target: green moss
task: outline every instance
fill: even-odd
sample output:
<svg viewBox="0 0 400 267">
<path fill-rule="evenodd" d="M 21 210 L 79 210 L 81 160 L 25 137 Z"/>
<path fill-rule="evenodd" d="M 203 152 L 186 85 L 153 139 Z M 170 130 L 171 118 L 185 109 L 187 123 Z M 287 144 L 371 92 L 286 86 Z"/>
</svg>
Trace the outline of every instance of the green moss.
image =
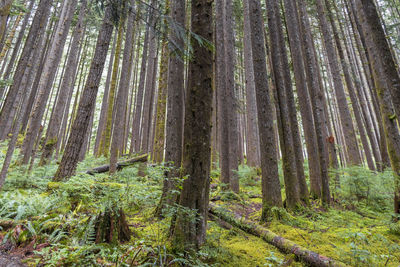
<svg viewBox="0 0 400 267">
<path fill-rule="evenodd" d="M 201 250 L 209 256 L 207 262 L 215 264 L 217 266 L 277 266 L 273 259 L 271 257 L 271 253 L 280 262 L 285 262 L 289 260 L 288 255 L 283 254 L 273 246 L 269 244 L 257 237 L 247 234 L 240 230 L 233 228 L 230 230 L 223 229 L 213 222 L 210 222 L 207 237 L 207 245 Z M 296 262 L 289 266 L 305 266 L 301 263 Z"/>
</svg>

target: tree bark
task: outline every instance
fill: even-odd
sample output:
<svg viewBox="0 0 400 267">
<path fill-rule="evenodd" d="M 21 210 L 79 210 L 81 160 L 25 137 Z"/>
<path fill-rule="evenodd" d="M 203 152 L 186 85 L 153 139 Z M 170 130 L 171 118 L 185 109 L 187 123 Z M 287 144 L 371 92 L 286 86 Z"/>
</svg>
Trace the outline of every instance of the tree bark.
<svg viewBox="0 0 400 267">
<path fill-rule="evenodd" d="M 173 49 L 170 54 L 168 68 L 168 83 L 167 88 L 168 92 L 166 136 L 165 160 L 173 169 L 168 173 L 168 177 L 165 177 L 163 184 L 163 191 L 157 212 L 159 217 L 161 215 L 165 205 L 173 205 L 177 200 L 177 194 L 172 193 L 177 190 L 175 179 L 180 176 L 180 170 L 182 162 L 183 138 L 184 104 L 184 62 L 182 56 L 185 48 L 184 39 L 184 35 L 180 34 L 185 28 L 185 0 L 172 0 L 171 12 L 172 18 L 172 23 L 169 35 L 170 45 Z"/>
<path fill-rule="evenodd" d="M 228 122 L 229 148 L 229 168 L 230 188 L 234 193 L 239 193 L 239 179 L 237 171 L 238 171 L 239 159 L 239 146 L 238 109 L 238 105 L 236 97 L 235 70 L 235 41 L 233 29 L 234 25 L 232 0 L 224 0 L 224 8 L 223 12 L 224 18 L 224 44 L 225 52 L 224 50 L 225 69 L 226 73 L 225 77 L 226 81 L 226 88 L 225 86 L 227 101 L 226 101 L 228 116 Z"/>
<path fill-rule="evenodd" d="M 0 41 L 3 40 L 4 35 L 6 30 L 7 22 L 8 17 L 14 0 L 1 0 L 0 3 Z"/>
<path fill-rule="evenodd" d="M 60 128 L 64 111 L 66 107 L 68 97 L 70 94 L 70 90 L 73 90 L 76 72 L 78 64 L 79 51 L 85 26 L 83 25 L 87 7 L 86 8 L 87 2 L 83 0 L 80 9 L 79 18 L 73 34 L 72 43 L 65 70 L 62 80 L 57 101 L 54 109 L 52 119 L 50 120 L 48 125 L 45 144 L 39 165 L 44 165 L 48 163 L 52 155 L 60 137 Z"/>
<path fill-rule="evenodd" d="M 272 69 L 274 77 L 274 82 L 276 93 L 276 108 L 277 110 L 279 137 L 282 154 L 282 160 L 284 176 L 286 197 L 286 204 L 289 209 L 295 209 L 300 203 L 300 193 L 299 182 L 296 170 L 296 161 L 294 149 L 293 134 L 291 126 L 290 114 L 285 81 L 284 61 L 281 46 L 285 44 L 280 43 L 279 36 L 279 32 L 278 28 L 280 24 L 277 20 L 280 20 L 279 9 L 276 2 L 270 0 L 266 0 L 266 4 L 268 12 L 268 25 L 270 41 L 270 49 L 272 65 Z"/>
<path fill-rule="evenodd" d="M 150 28 L 151 27 L 147 26 L 143 44 L 142 58 L 140 72 L 139 83 L 137 92 L 136 97 L 136 103 L 135 112 L 133 117 L 132 128 L 132 135 L 130 148 L 129 153 L 138 152 L 140 149 L 141 142 L 140 133 L 142 118 L 143 99 L 145 82 L 146 76 L 146 69 L 148 56 L 149 34 Z"/>
<path fill-rule="evenodd" d="M 78 109 L 79 110 L 73 124 L 66 148 L 58 169 L 54 177 L 54 181 L 58 181 L 71 176 L 75 173 L 78 161 L 78 157 L 83 145 L 83 136 L 86 132 L 89 125 L 90 116 L 94 108 L 97 94 L 109 46 L 112 37 L 113 25 L 111 21 L 112 17 L 112 9 L 109 5 L 105 10 L 104 19 L 98 37 L 94 56 L 91 65 L 84 90 L 82 94 Z"/>
<path fill-rule="evenodd" d="M 248 2 L 243 0 L 243 13 L 244 25 L 243 32 L 244 36 L 243 39 L 244 61 L 245 76 L 246 98 L 246 148 L 247 164 L 253 167 L 260 166 L 259 134 L 257 124 L 257 109 L 255 87 L 254 75 L 253 62 L 254 58 L 253 57 L 251 43 L 251 38 L 250 31 L 251 33 L 250 23 Z"/>
<path fill-rule="evenodd" d="M 184 173 L 188 178 L 184 181 L 179 204 L 183 207 L 195 213 L 194 218 L 181 210 L 177 215 L 174 234 L 174 246 L 186 250 L 194 249 L 198 250 L 205 241 L 207 225 L 207 219 L 209 195 L 209 182 L 211 150 L 210 151 L 211 139 L 211 130 L 212 98 L 213 94 L 212 85 L 212 52 L 209 48 L 202 45 L 192 37 L 193 56 L 189 64 L 189 75 L 184 128 L 184 136 L 183 163 Z M 212 20 L 212 2 L 207 0 L 193 0 L 191 3 L 191 31 L 206 42 L 211 42 L 213 37 Z"/>
<path fill-rule="evenodd" d="M 140 150 L 143 152 L 148 152 L 149 150 L 150 131 L 152 120 L 153 102 L 155 91 L 154 81 L 156 75 L 155 66 L 157 58 L 157 50 L 158 38 L 155 31 L 155 28 L 157 20 L 155 12 L 153 9 L 156 8 L 157 0 L 152 0 L 150 8 L 151 8 L 149 22 L 150 29 L 149 30 L 149 46 L 148 63 L 146 71 L 146 80 L 144 98 L 142 120 L 141 129 L 142 133 L 141 148 Z"/>
<path fill-rule="evenodd" d="M 224 1 L 217 1 L 215 6 L 216 12 L 216 34 L 215 32 L 216 40 L 216 64 L 215 73 L 218 109 L 217 108 L 219 140 L 219 161 L 221 172 L 221 182 L 227 186 L 230 184 L 229 149 L 229 134 L 228 113 L 226 81 L 226 69 L 224 57 L 225 57 L 224 26 Z"/>
<path fill-rule="evenodd" d="M 347 87 L 350 97 L 353 109 L 354 116 L 357 124 L 362 144 L 366 158 L 368 166 L 370 170 L 375 170 L 375 166 L 373 160 L 370 147 L 368 142 L 367 137 L 361 115 L 361 113 L 357 96 L 356 96 L 354 84 L 350 72 L 349 65 L 345 58 L 344 51 L 335 22 L 332 12 L 331 4 L 330 4 L 329 0 L 325 0 L 325 4 L 327 12 L 328 18 L 329 18 L 336 47 L 339 57 L 344 75 Z"/>
<path fill-rule="evenodd" d="M 344 89 L 343 84 L 341 78 L 341 69 L 338 62 L 337 52 L 336 52 L 334 43 L 332 39 L 332 29 L 329 27 L 326 16 L 326 9 L 322 0 L 316 0 L 317 11 L 318 15 L 319 23 L 322 33 L 324 43 L 327 51 L 328 61 L 332 75 L 337 102 L 339 106 L 340 119 L 341 121 L 345 138 L 345 148 L 348 153 L 351 166 L 352 165 L 361 165 L 361 160 L 359 150 L 357 144 L 357 140 L 351 116 L 348 106 Z"/>
<path fill-rule="evenodd" d="M 258 122 L 258 126 L 260 138 L 260 153 L 262 176 L 262 186 L 263 206 L 261 219 L 264 221 L 268 219 L 272 207 L 276 206 L 281 207 L 282 203 L 281 191 L 278 170 L 278 164 L 276 154 L 276 144 L 272 112 L 273 114 L 272 103 L 270 96 L 270 91 L 268 85 L 268 78 L 266 60 L 265 42 L 263 16 L 262 17 L 261 5 L 258 0 L 246 0 L 249 8 L 251 42 L 251 46 L 253 57 L 253 66 L 257 104 Z"/>
<path fill-rule="evenodd" d="M 321 197 L 320 165 L 318 155 L 318 147 L 314 124 L 313 114 L 305 74 L 305 64 L 303 61 L 303 53 L 300 35 L 301 31 L 299 23 L 299 18 L 296 3 L 291 0 L 285 0 L 285 15 L 289 39 L 290 49 L 292 55 L 295 79 L 296 83 L 297 93 L 299 100 L 300 111 L 302 119 L 308 158 L 310 185 L 310 193 L 312 197 L 317 198 Z"/>
<path fill-rule="evenodd" d="M 23 154 L 22 164 L 26 164 L 28 163 L 33 151 L 33 147 L 39 132 L 42 120 L 45 110 L 50 91 L 52 87 L 58 65 L 61 59 L 63 50 L 77 3 L 77 0 L 66 0 L 64 3 L 63 9 L 61 13 L 59 22 L 53 39 L 51 45 L 50 50 L 44 64 L 38 87 L 38 94 L 36 98 L 30 118 L 30 122 L 28 125 L 28 129 L 24 140 L 22 152 Z"/>
<path fill-rule="evenodd" d="M 104 128 L 102 133 L 102 137 L 100 142 L 99 155 L 104 155 L 102 156 L 108 157 L 110 150 L 110 146 L 112 135 L 113 124 L 115 95 L 116 93 L 119 68 L 120 56 L 123 38 L 123 33 L 125 20 L 121 18 L 119 22 L 117 38 L 116 43 L 116 48 L 113 65 L 112 72 L 111 85 L 109 91 L 106 119 Z"/>
<path fill-rule="evenodd" d="M 40 36 L 40 32 L 47 26 L 47 22 L 51 7 L 52 0 L 41 0 L 38 7 L 33 20 L 31 26 L 29 33 L 25 42 L 24 48 L 21 54 L 20 59 L 16 68 L 15 73 L 13 79 L 13 83 L 10 88 L 8 92 L 7 97 L 1 111 L 0 116 L 0 140 L 4 140 L 8 133 L 11 128 L 10 121 L 14 117 L 10 115 L 13 109 L 15 109 L 19 102 L 16 101 L 18 93 L 20 93 L 20 86 L 23 80 L 23 76 L 29 71 L 28 65 L 30 57 L 31 56 L 35 46 L 39 43 L 38 37 Z"/>
<path fill-rule="evenodd" d="M 324 121 L 324 117 L 323 96 L 318 77 L 319 75 L 319 70 L 313 49 L 313 39 L 311 33 L 310 23 L 306 9 L 306 4 L 304 0 L 297 0 L 297 4 L 299 12 L 301 29 L 303 54 L 306 70 L 307 82 L 309 90 L 313 113 L 314 123 L 317 141 L 319 162 L 320 166 L 321 186 L 322 200 L 326 205 L 330 205 L 330 196 L 327 159 L 327 149 L 325 141 L 323 126 L 325 126 Z"/>
<path fill-rule="evenodd" d="M 371 25 L 369 20 L 371 19 L 368 13 L 373 11 L 366 1 L 355 0 L 356 6 L 356 14 L 361 23 L 361 27 L 364 34 L 365 35 L 366 47 L 371 58 L 371 64 L 374 77 L 384 125 L 388 151 L 394 176 L 395 183 L 394 198 L 394 211 L 396 214 L 400 214 L 400 136 L 398 124 L 395 112 L 395 100 L 393 99 L 392 90 L 393 82 L 390 78 L 394 79 L 395 77 L 388 75 L 385 64 L 390 64 L 390 58 L 384 56 L 380 51 L 382 47 L 377 47 L 377 45 L 383 45 L 383 42 L 386 42 L 385 36 L 379 36 L 385 40 L 376 39 L 377 35 L 376 34 L 377 29 L 375 25 Z"/>
<path fill-rule="evenodd" d="M 13 50 L 6 69 L 3 76 L 3 80 L 8 80 L 14 67 L 15 61 L 20 51 L 20 47 L 24 36 L 25 35 L 25 31 L 28 24 L 32 9 L 35 1 L 31 0 L 26 13 L 20 29 L 18 35 L 17 39 L 14 45 Z M 6 88 L 3 86 L 4 87 L 0 87 L 0 98 L 1 100 L 3 96 Z M 1 103 L 0 105 L 0 109 L 2 107 Z M 1 141 L 1 137 L 0 135 L 0 139 Z"/>
<path fill-rule="evenodd" d="M 116 101 L 115 119 L 111 146 L 110 161 L 110 174 L 113 174 L 116 170 L 116 165 L 118 157 L 122 154 L 123 140 L 123 132 L 125 121 L 125 115 L 126 101 L 128 98 L 130 79 L 131 81 L 132 63 L 133 37 L 134 35 L 135 5 L 134 0 L 131 0 L 128 9 L 128 17 L 123 58 L 120 81 Z"/>
</svg>

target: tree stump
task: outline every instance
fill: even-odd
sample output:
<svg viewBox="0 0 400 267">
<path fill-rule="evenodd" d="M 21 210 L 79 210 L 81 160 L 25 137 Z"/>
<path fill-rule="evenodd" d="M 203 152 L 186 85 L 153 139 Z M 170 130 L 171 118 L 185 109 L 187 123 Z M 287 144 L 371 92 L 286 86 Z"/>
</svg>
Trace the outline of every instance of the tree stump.
<svg viewBox="0 0 400 267">
<path fill-rule="evenodd" d="M 95 243 L 106 243 L 115 244 L 119 242 L 124 242 L 129 241 L 132 234 L 127 223 L 125 215 L 122 209 L 107 208 L 106 210 L 98 215 L 95 222 L 95 228 L 96 236 Z"/>
</svg>

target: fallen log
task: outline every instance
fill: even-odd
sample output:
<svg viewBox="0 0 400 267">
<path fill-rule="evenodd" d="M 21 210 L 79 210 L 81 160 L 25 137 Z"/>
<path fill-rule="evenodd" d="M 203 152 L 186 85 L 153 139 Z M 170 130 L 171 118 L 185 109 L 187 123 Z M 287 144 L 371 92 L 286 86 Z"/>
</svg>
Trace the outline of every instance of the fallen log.
<svg viewBox="0 0 400 267">
<path fill-rule="evenodd" d="M 125 167 L 133 165 L 134 163 L 141 162 L 146 162 L 148 157 L 148 155 L 146 154 L 136 157 L 132 158 L 125 161 L 119 162 L 117 164 L 117 170 L 120 170 Z M 103 173 L 109 171 L 110 166 L 108 163 L 107 165 L 103 165 L 92 169 L 87 171 L 86 173 L 92 175 L 98 174 L 99 173 Z"/>
<path fill-rule="evenodd" d="M 261 238 L 268 243 L 276 247 L 284 253 L 289 254 L 294 254 L 298 260 L 303 262 L 310 266 L 321 267 L 343 267 L 348 265 L 317 253 L 300 246 L 291 241 L 280 236 L 265 228 L 228 211 L 222 208 L 218 207 L 215 204 L 211 203 L 209 205 L 209 212 L 213 215 L 242 230 L 248 233 L 256 236 Z"/>
</svg>

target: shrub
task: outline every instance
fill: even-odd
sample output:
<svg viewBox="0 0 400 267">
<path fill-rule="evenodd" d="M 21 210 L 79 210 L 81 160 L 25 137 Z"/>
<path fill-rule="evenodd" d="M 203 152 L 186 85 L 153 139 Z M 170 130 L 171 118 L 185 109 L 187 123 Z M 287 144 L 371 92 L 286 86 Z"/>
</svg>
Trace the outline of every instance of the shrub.
<svg viewBox="0 0 400 267">
<path fill-rule="evenodd" d="M 380 173 L 374 172 L 362 167 L 355 166 L 338 170 L 341 175 L 340 183 L 341 187 L 337 189 L 339 198 L 345 205 L 356 205 L 363 204 L 375 211 L 379 211 L 383 212 L 391 209 L 394 185 L 392 172 L 390 170 Z"/>
</svg>

